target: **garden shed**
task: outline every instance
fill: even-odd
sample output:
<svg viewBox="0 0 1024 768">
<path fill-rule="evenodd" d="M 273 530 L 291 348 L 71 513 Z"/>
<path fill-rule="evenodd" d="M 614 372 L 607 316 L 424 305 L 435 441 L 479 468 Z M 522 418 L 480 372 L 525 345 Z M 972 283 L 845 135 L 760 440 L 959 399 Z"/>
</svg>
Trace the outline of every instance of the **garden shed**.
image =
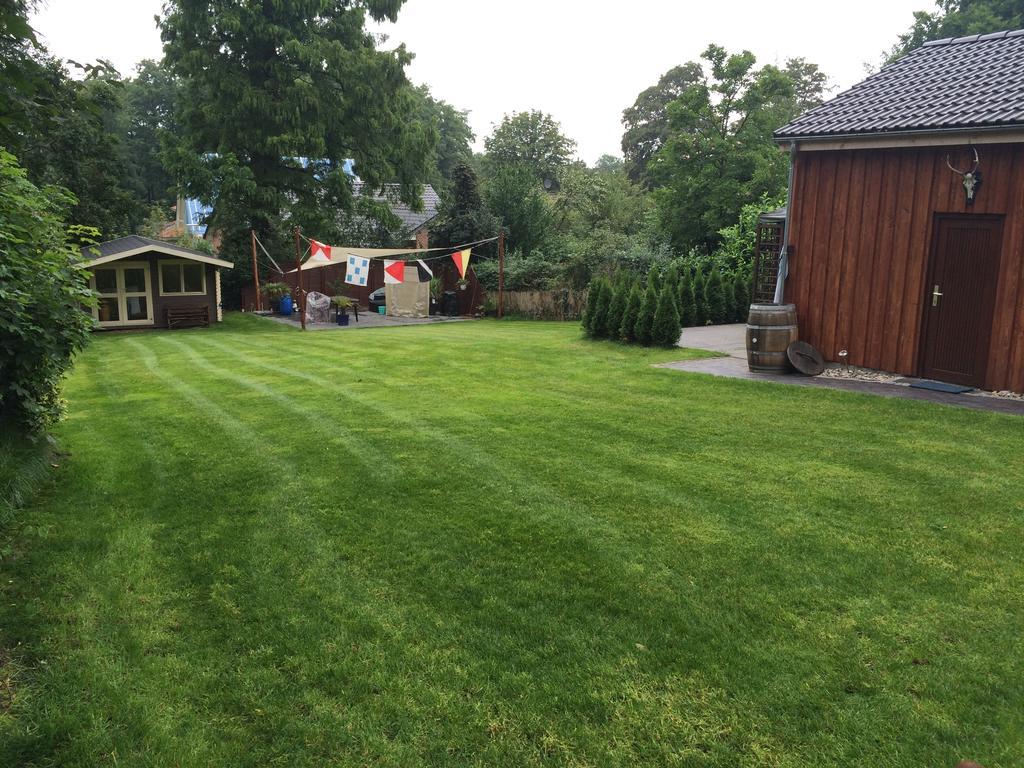
<svg viewBox="0 0 1024 768">
<path fill-rule="evenodd" d="M 801 338 L 817 346 L 828 360 L 836 360 L 843 349 L 854 365 L 989 389 L 1024 392 L 1024 34 L 1024 30 L 932 41 L 775 132 L 776 140 L 790 152 L 792 168 L 785 237 L 787 272 L 783 299 L 797 305 Z"/>
<path fill-rule="evenodd" d="M 205 253 L 171 243 L 133 235 L 102 243 L 82 250 L 85 266 L 91 273 L 90 285 L 98 296 L 98 305 L 91 311 L 100 329 L 118 329 L 207 324 L 222 320 L 220 269 L 232 269 L 233 264 Z"/>
</svg>

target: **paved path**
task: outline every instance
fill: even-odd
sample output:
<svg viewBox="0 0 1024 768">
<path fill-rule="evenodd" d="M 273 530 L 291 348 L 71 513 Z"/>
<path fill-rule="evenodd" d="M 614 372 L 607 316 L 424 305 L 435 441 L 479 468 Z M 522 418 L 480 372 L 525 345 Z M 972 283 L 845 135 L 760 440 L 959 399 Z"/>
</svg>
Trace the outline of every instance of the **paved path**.
<svg viewBox="0 0 1024 768">
<path fill-rule="evenodd" d="M 684 329 L 676 346 L 699 349 L 724 353 L 732 357 L 746 359 L 745 338 L 745 324 L 731 324 L 727 325 L 689 327 Z"/>
<path fill-rule="evenodd" d="M 996 397 L 978 392 L 967 394 L 950 394 L 913 388 L 906 383 L 886 383 L 822 377 L 809 377 L 796 374 L 771 374 L 750 372 L 747 366 L 745 348 L 745 324 L 684 328 L 679 346 L 726 353 L 726 357 L 666 363 L 658 367 L 739 379 L 759 380 L 791 385 L 832 389 L 882 396 L 916 400 L 1013 415 L 1024 416 L 1024 401 Z"/>
</svg>

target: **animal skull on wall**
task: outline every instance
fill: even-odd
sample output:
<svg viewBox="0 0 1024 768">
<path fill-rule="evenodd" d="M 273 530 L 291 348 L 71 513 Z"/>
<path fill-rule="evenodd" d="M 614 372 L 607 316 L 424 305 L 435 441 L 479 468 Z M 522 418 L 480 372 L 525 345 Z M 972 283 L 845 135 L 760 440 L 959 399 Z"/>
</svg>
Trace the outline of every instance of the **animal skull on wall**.
<svg viewBox="0 0 1024 768">
<path fill-rule="evenodd" d="M 947 166 L 955 173 L 962 176 L 962 182 L 966 195 L 966 204 L 969 206 L 973 204 L 976 193 L 980 187 L 982 182 L 981 173 L 979 169 L 979 156 L 976 148 L 972 147 L 974 155 L 974 166 L 968 171 L 962 171 L 956 168 L 950 163 L 948 154 L 946 158 Z"/>
</svg>

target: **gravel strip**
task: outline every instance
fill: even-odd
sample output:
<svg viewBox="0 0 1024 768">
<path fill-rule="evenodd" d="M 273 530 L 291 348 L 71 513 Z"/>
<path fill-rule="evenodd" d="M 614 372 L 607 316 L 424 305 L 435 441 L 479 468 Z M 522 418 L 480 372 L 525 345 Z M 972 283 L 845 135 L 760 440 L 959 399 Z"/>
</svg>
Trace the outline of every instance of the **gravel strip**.
<svg viewBox="0 0 1024 768">
<path fill-rule="evenodd" d="M 880 371 L 852 366 L 845 367 L 839 366 L 829 366 L 820 375 L 827 378 L 843 379 L 884 383 L 893 383 L 902 378 L 902 376 L 886 373 Z"/>
<path fill-rule="evenodd" d="M 904 377 L 900 375 L 891 374 L 875 370 L 853 366 L 844 367 L 833 365 L 826 368 L 820 376 L 827 378 L 866 381 L 895 384 L 902 386 L 909 386 Z M 991 397 L 1010 400 L 1024 401 L 1024 395 L 1008 391 L 987 391 L 977 389 L 966 394 L 983 397 Z"/>
</svg>

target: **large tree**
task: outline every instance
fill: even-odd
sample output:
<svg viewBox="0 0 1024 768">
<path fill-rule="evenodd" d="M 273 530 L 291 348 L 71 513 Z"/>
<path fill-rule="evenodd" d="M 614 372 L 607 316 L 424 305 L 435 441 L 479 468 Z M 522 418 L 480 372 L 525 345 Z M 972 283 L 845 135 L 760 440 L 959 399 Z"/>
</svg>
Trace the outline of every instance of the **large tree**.
<svg viewBox="0 0 1024 768">
<path fill-rule="evenodd" d="M 125 139 L 140 197 L 149 205 L 173 203 L 175 181 L 166 170 L 161 153 L 161 139 L 172 137 L 178 133 L 174 118 L 174 108 L 181 85 L 171 71 L 152 60 L 143 60 L 137 67 L 135 76 L 125 82 L 124 98 L 126 114 L 124 123 Z"/>
<path fill-rule="evenodd" d="M 563 169 L 571 162 L 576 146 L 576 142 L 562 134 L 560 124 L 549 115 L 536 110 L 505 115 L 501 123 L 490 137 L 485 138 L 485 145 L 488 161 L 498 167 L 521 167 L 527 169 L 539 182 L 557 182 Z"/>
<path fill-rule="evenodd" d="M 126 114 L 124 100 L 124 83 L 115 69 L 105 62 L 81 67 L 86 76 L 80 80 L 69 77 L 62 63 L 54 59 L 46 59 L 44 69 L 47 80 L 45 90 L 46 110 L 31 111 L 26 119 L 31 128 L 18 142 L 19 157 L 33 183 L 59 185 L 72 192 L 77 201 L 68 214 L 69 223 L 99 228 L 103 240 L 133 233 L 145 218 L 145 211 L 126 140 Z"/>
<path fill-rule="evenodd" d="M 181 141 L 167 153 L 176 177 L 189 194 L 216 205 L 211 224 L 224 232 L 224 256 L 246 265 L 248 227 L 254 227 L 270 242 L 285 240 L 285 229 L 296 224 L 326 240 L 339 232 L 340 213 L 352 208 L 351 184 L 342 167 L 346 158 L 355 159 L 354 169 L 371 191 L 397 182 L 400 199 L 417 206 L 436 138 L 435 130 L 414 120 L 416 101 L 403 70 L 412 58 L 402 45 L 393 51 L 377 50 L 374 37 L 365 29 L 366 18 L 394 20 L 404 0 L 305 0 L 284 3 L 259 0 L 167 0 L 160 23 L 167 64 L 184 83 L 177 116 Z M 244 265 L 233 278 L 243 280 L 247 271 Z"/>
<path fill-rule="evenodd" d="M 488 208 L 497 217 L 508 233 L 508 250 L 516 250 L 528 257 L 536 251 L 543 251 L 549 245 L 554 234 L 554 214 L 552 201 L 528 168 L 521 166 L 508 166 L 499 168 L 488 184 L 485 197 Z"/>
<path fill-rule="evenodd" d="M 704 83 L 704 74 L 700 65 L 694 62 L 672 68 L 659 78 L 658 83 L 642 91 L 632 106 L 624 110 L 622 120 L 625 129 L 622 139 L 622 146 L 627 171 L 632 181 L 649 185 L 651 181 L 647 169 L 656 154 L 664 145 L 671 133 L 667 110 L 669 105 L 681 96 L 690 88 Z"/>
<path fill-rule="evenodd" d="M 659 188 L 654 191 L 662 227 L 678 250 L 699 249 L 710 252 L 719 240 L 719 231 L 735 221 L 743 205 L 767 195 L 777 195 L 786 185 L 787 159 L 772 142 L 772 132 L 819 97 L 824 81 L 816 67 L 800 60 L 791 62 L 788 71 L 770 65 L 757 69 L 755 57 L 748 50 L 734 55 L 714 44 L 703 53 L 702 79 L 686 88 L 667 108 L 669 129 L 668 136 L 658 153 L 652 175 Z"/>
<path fill-rule="evenodd" d="M 463 163 L 455 167 L 451 185 L 441 206 L 437 224 L 431 228 L 431 236 L 437 245 L 455 246 L 496 236 L 499 225 L 497 218 L 485 207 L 480 191 L 476 173 L 469 164 Z"/>
<path fill-rule="evenodd" d="M 446 189 L 452 182 L 456 168 L 462 164 L 467 163 L 472 156 L 472 144 L 475 139 L 475 135 L 469 125 L 467 112 L 432 96 L 427 86 L 422 85 L 415 88 L 414 92 L 417 102 L 416 118 L 437 130 L 438 138 L 428 181 L 440 191 Z"/>
<path fill-rule="evenodd" d="M 895 60 L 930 40 L 1024 28 L 1024 3 L 1019 0 L 937 0 L 934 12 L 920 11 L 914 13 L 914 22 L 910 29 L 899 37 L 899 41 L 889 53 L 886 59 Z"/>
</svg>

